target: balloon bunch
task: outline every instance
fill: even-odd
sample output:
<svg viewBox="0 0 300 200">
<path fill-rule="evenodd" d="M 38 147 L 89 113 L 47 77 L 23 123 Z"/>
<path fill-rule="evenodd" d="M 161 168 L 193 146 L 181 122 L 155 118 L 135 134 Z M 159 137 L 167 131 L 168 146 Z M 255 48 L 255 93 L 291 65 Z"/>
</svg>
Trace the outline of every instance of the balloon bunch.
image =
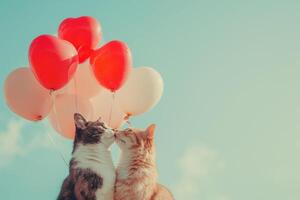
<svg viewBox="0 0 300 200">
<path fill-rule="evenodd" d="M 9 74 L 5 81 L 4 90 L 6 102 L 10 109 L 21 117 L 31 121 L 39 121 L 47 117 L 55 130 L 60 134 L 68 138 L 73 139 L 75 132 L 75 128 L 73 120 L 73 113 L 79 112 L 89 119 L 94 120 L 100 117 L 112 128 L 118 128 L 132 116 L 141 114 L 152 108 L 159 100 L 163 91 L 163 80 L 159 73 L 150 67 L 146 67 L 132 68 L 132 59 L 130 50 L 124 42 L 115 40 L 108 43 L 98 48 L 102 35 L 100 23 L 94 18 L 87 16 L 76 18 L 68 18 L 62 21 L 58 29 L 58 36 L 48 35 L 41 35 L 34 39 L 30 45 L 28 54 L 29 62 L 29 67 L 22 67 L 17 69 Z"/>
</svg>

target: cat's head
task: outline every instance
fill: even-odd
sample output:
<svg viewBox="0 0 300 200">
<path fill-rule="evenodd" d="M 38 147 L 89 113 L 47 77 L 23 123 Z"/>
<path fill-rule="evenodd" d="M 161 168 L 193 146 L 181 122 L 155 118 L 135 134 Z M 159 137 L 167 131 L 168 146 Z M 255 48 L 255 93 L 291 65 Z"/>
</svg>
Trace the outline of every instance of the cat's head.
<svg viewBox="0 0 300 200">
<path fill-rule="evenodd" d="M 116 142 L 118 146 L 119 146 L 121 150 L 134 150 L 132 149 L 144 150 L 152 152 L 154 148 L 154 140 L 155 124 L 151 124 L 147 129 L 143 130 L 138 129 L 128 128 L 124 130 L 119 130 L 115 131 Z"/>
<path fill-rule="evenodd" d="M 93 122 L 91 121 L 87 121 L 81 114 L 77 113 L 74 114 L 75 127 L 76 125 L 75 143 L 81 143 L 85 145 L 90 144 L 97 144 L 101 143 L 108 147 L 114 142 L 114 133 L 112 129 L 106 126 L 106 124 L 99 119 L 98 120 Z"/>
</svg>

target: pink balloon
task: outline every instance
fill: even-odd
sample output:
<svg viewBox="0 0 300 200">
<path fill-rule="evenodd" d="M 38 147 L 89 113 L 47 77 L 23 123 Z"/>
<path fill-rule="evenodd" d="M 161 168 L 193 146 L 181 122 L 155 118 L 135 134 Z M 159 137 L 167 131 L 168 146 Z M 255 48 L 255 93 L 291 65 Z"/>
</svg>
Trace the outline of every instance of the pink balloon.
<svg viewBox="0 0 300 200">
<path fill-rule="evenodd" d="M 9 74 L 5 81 L 4 88 L 4 94 L 6 102 L 10 109 L 17 114 L 22 117 L 28 120 L 33 121 L 37 121 L 41 120 L 47 116 L 52 108 L 52 104 L 51 97 L 48 90 L 44 89 L 36 79 L 30 69 L 31 68 L 23 67 L 17 69 Z"/>
<path fill-rule="evenodd" d="M 103 89 L 100 94 L 90 100 L 93 106 L 94 115 L 93 113 L 93 120 L 97 120 L 100 116 L 101 118 L 106 124 L 112 128 L 118 128 L 122 126 L 124 122 L 125 113 L 123 113 L 121 109 L 119 107 L 117 101 L 116 103 L 116 98 L 113 102 L 112 92 L 106 89 Z M 111 120 L 109 119 L 110 117 L 111 106 L 113 106 L 111 116 Z"/>
<path fill-rule="evenodd" d="M 70 94 L 59 94 L 55 96 L 55 101 L 52 109 L 48 117 L 49 121 L 52 126 L 58 133 L 67 138 L 72 139 L 74 138 L 75 134 L 74 113 L 78 112 L 79 113 L 83 115 L 87 120 L 91 120 L 93 111 L 92 110 L 92 106 L 89 100 L 86 99 L 82 97 Z"/>
<path fill-rule="evenodd" d="M 79 65 L 76 72 L 74 77 L 73 78 L 66 86 L 59 90 L 57 92 L 61 94 L 65 93 L 72 94 L 76 94 L 83 97 L 88 98 L 94 97 L 95 96 L 100 93 L 103 88 L 104 87 L 100 86 L 95 77 L 92 73 L 91 68 L 89 62 L 85 62 L 81 64 L 79 64 Z"/>
</svg>

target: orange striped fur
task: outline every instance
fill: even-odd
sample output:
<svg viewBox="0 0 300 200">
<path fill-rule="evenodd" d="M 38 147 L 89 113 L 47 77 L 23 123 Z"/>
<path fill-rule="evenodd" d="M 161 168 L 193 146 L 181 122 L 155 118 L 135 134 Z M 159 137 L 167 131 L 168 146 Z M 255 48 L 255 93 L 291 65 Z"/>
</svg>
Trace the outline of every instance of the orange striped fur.
<svg viewBox="0 0 300 200">
<path fill-rule="evenodd" d="M 121 150 L 121 156 L 120 161 L 117 167 L 117 176 L 116 180 L 115 189 L 114 199 L 117 200 L 173 200 L 172 194 L 163 186 L 157 183 L 157 173 L 155 161 L 155 154 L 154 135 L 155 125 L 150 125 L 146 130 L 132 129 L 126 129 L 122 131 L 116 131 L 116 142 Z"/>
</svg>

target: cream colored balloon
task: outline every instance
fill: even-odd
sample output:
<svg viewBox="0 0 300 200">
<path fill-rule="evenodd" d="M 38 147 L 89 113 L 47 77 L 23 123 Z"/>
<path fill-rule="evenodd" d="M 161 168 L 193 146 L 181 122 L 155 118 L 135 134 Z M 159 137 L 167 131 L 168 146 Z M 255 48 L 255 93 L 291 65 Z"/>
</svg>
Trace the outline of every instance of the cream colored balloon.
<svg viewBox="0 0 300 200">
<path fill-rule="evenodd" d="M 35 121 L 41 120 L 48 115 L 52 107 L 51 97 L 48 90 L 42 87 L 36 79 L 30 69 L 31 68 L 23 67 L 17 69 L 8 75 L 5 81 L 4 88 L 5 99 L 7 104 L 12 111 L 24 118 L 28 120 Z"/>
<path fill-rule="evenodd" d="M 80 96 L 77 96 L 73 94 L 59 94 L 55 96 L 55 101 L 52 109 L 48 117 L 49 121 L 52 126 L 58 133 L 67 138 L 72 139 L 74 138 L 75 134 L 74 113 L 79 113 L 84 116 L 87 120 L 91 120 L 93 115 L 92 105 L 91 104 L 89 100 L 84 98 Z"/>
<path fill-rule="evenodd" d="M 101 93 L 95 97 L 91 99 L 91 102 L 93 106 L 94 115 L 93 116 L 93 120 L 97 120 L 99 117 L 108 125 L 112 128 L 117 128 L 121 127 L 124 122 L 125 113 L 123 113 L 115 99 L 114 101 L 113 99 L 112 92 L 106 89 L 103 89 Z M 111 109 L 112 107 L 111 120 L 110 119 L 110 115 Z"/>
<path fill-rule="evenodd" d="M 123 112 L 131 116 L 134 115 L 138 115 L 143 113 L 149 110 L 157 104 L 161 97 L 163 92 L 163 80 L 161 76 L 157 71 L 152 68 L 148 67 L 141 67 L 139 68 L 134 68 L 129 75 L 128 79 L 125 84 L 116 94 L 116 98 Z"/>
<path fill-rule="evenodd" d="M 75 94 L 79 95 L 83 97 L 90 98 L 95 96 L 100 93 L 103 88 L 97 81 L 93 74 L 92 75 L 93 72 L 91 71 L 89 62 L 88 61 L 79 65 L 76 72 L 74 77 L 66 86 L 56 92 L 59 94 L 67 93 L 71 94 Z"/>
</svg>

